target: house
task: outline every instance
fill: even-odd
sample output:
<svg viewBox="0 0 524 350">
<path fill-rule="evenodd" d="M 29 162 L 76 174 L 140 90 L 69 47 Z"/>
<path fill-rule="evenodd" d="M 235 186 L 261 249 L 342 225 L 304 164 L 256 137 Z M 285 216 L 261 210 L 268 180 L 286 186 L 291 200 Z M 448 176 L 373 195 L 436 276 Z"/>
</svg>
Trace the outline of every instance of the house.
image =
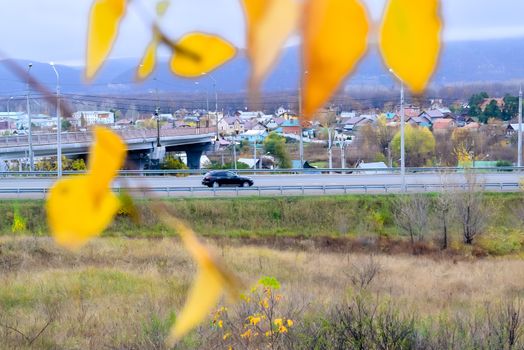
<svg viewBox="0 0 524 350">
<path fill-rule="evenodd" d="M 480 123 L 476 122 L 472 122 L 470 123 L 465 125 L 464 127 L 465 129 L 476 130 L 478 131 L 480 128 Z"/>
<path fill-rule="evenodd" d="M 84 127 L 92 125 L 102 124 L 105 125 L 114 124 L 115 120 L 113 112 L 105 111 L 78 111 L 73 113 L 71 123 L 72 124 L 78 127 Z"/>
<path fill-rule="evenodd" d="M 276 110 L 275 114 L 277 117 L 286 116 L 291 114 L 291 112 L 290 110 L 285 108 L 282 106 L 281 106 Z"/>
<path fill-rule="evenodd" d="M 363 125 L 372 123 L 373 122 L 369 119 L 368 119 L 363 116 L 357 116 L 359 117 L 350 118 L 344 121 L 342 125 L 342 129 L 345 131 L 353 131 L 351 132 L 357 131 L 359 127 Z"/>
<path fill-rule="evenodd" d="M 406 118 L 408 118 L 415 117 L 420 115 L 421 111 L 419 107 L 411 106 L 408 106 L 404 107 L 404 114 Z M 400 112 L 397 114 L 400 115 Z"/>
<path fill-rule="evenodd" d="M 361 171 L 358 173 L 363 174 L 369 175 L 376 174 L 382 174 L 386 173 L 386 171 L 382 171 L 379 169 L 388 169 L 387 165 L 383 162 L 380 162 L 366 163 L 362 161 L 357 167 L 357 169 L 369 169 L 371 170 Z"/>
<path fill-rule="evenodd" d="M 229 129 L 229 125 L 226 119 L 228 118 L 221 118 L 218 123 L 218 127 L 219 133 L 223 134 L 228 133 Z"/>
<path fill-rule="evenodd" d="M 257 142 L 258 143 L 263 142 L 263 141 L 268 135 L 268 133 L 264 130 L 249 130 L 239 135 L 239 137 L 243 140 L 250 142 L 248 143 L 253 143 Z"/>
<path fill-rule="evenodd" d="M 256 118 L 260 118 L 265 116 L 264 112 L 260 111 L 239 111 L 235 113 L 235 116 L 241 119 L 242 120 L 250 120 Z"/>
<path fill-rule="evenodd" d="M 340 120 L 348 119 L 357 117 L 356 112 L 341 112 L 340 116 Z"/>
<path fill-rule="evenodd" d="M 290 120 L 286 120 L 275 130 L 279 133 L 284 134 L 289 134 L 300 135 L 300 131 L 301 127 L 299 119 L 288 119 Z"/>
<path fill-rule="evenodd" d="M 480 104 L 480 108 L 482 112 L 484 112 L 486 108 L 491 102 L 491 101 L 495 101 L 497 105 L 498 108 L 502 110 L 504 108 L 505 104 L 504 99 L 502 98 L 487 98 L 483 100 L 484 101 Z"/>
<path fill-rule="evenodd" d="M 8 133 L 16 130 L 16 123 L 11 120 L 7 119 L 0 119 L 0 132 L 5 133 L 7 132 Z"/>
<path fill-rule="evenodd" d="M 443 113 L 438 109 L 431 109 L 423 111 L 420 115 L 419 113 L 419 117 L 423 117 L 429 119 L 432 125 L 433 124 L 437 121 L 437 120 L 445 118 L 445 114 Z"/>
<path fill-rule="evenodd" d="M 509 136 L 513 135 L 514 134 L 518 133 L 519 128 L 519 124 L 517 123 L 510 123 L 512 124 L 508 124 L 506 130 L 506 135 Z M 522 125 L 522 130 L 524 134 L 524 122 Z"/>
<path fill-rule="evenodd" d="M 456 122 L 452 119 L 437 119 L 433 124 L 433 130 L 434 132 L 451 130 L 457 127 L 457 126 Z"/>
<path fill-rule="evenodd" d="M 432 126 L 432 122 L 430 118 L 423 113 L 423 114 L 420 115 L 416 117 L 410 118 L 408 122 L 411 124 L 415 124 L 421 127 L 426 127 L 428 128 Z"/>
<path fill-rule="evenodd" d="M 239 157 L 238 162 L 243 163 L 249 166 L 250 169 L 274 169 L 276 164 L 274 159 L 273 157 L 264 155 L 259 158 L 240 158 Z"/>
<path fill-rule="evenodd" d="M 226 117 L 224 119 L 227 124 L 227 128 L 224 132 L 225 134 L 230 135 L 242 133 L 245 131 L 244 125 L 244 121 L 243 121 L 237 117 Z"/>
</svg>

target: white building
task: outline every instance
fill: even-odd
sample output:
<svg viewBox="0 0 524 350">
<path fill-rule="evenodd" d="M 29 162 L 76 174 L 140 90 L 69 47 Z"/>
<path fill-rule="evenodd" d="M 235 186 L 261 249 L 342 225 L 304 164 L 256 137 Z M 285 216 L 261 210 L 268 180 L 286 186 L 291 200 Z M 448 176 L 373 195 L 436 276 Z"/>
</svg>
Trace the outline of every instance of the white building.
<svg viewBox="0 0 524 350">
<path fill-rule="evenodd" d="M 71 123 L 79 127 L 82 127 L 99 124 L 109 125 L 110 124 L 114 124 L 115 120 L 113 112 L 103 111 L 78 111 L 73 114 Z"/>
<path fill-rule="evenodd" d="M 386 174 L 388 169 L 387 165 L 383 162 L 378 162 L 368 163 L 362 162 L 356 167 L 359 169 L 364 169 L 365 171 L 358 172 L 361 174 L 369 175 L 380 174 Z M 384 171 L 379 170 L 384 168 Z"/>
</svg>

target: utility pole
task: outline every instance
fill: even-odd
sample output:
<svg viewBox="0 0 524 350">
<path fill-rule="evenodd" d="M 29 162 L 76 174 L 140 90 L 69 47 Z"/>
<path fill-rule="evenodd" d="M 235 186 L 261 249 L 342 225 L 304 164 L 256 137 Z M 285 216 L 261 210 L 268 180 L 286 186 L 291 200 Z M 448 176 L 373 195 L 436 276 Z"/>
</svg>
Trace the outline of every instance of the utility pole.
<svg viewBox="0 0 524 350">
<path fill-rule="evenodd" d="M 29 153 L 30 172 L 34 170 L 34 158 L 33 154 L 32 135 L 32 121 L 31 116 L 29 99 L 30 95 L 30 91 L 29 74 L 32 67 L 32 63 L 31 62 L 28 66 L 27 73 L 27 82 L 26 103 L 26 107 L 28 118 L 28 131 Z"/>
<path fill-rule="evenodd" d="M 345 141 L 340 141 L 340 145 L 341 159 L 341 168 L 344 169 L 346 168 L 345 151 Z"/>
<path fill-rule="evenodd" d="M 302 90 L 300 86 L 299 87 L 298 93 L 299 113 L 299 133 L 300 131 L 299 140 L 299 146 L 300 164 L 300 168 L 304 168 L 304 151 L 303 140 L 303 136 L 302 117 L 303 119 L 302 112 Z"/>
<path fill-rule="evenodd" d="M 331 169 L 333 168 L 332 155 L 332 136 L 331 132 L 332 132 L 330 127 L 328 127 L 328 150 L 329 166 L 328 164 L 329 169 Z"/>
<path fill-rule="evenodd" d="M 400 97 L 400 111 L 401 117 L 400 126 L 401 136 L 400 153 L 401 151 L 400 157 L 401 167 L 400 165 L 401 179 L 401 191 L 404 192 L 406 191 L 405 167 L 405 110 L 404 105 L 405 101 L 404 94 L 404 84 L 402 80 L 392 69 L 388 70 L 399 80 L 401 84 Z"/>
<path fill-rule="evenodd" d="M 62 150 L 61 139 L 62 125 L 61 121 L 60 98 L 60 77 L 58 72 L 53 62 L 50 63 L 50 64 L 54 71 L 57 79 L 56 92 L 56 100 L 57 98 L 56 107 L 57 131 L 57 176 L 60 177 L 62 176 Z"/>
<path fill-rule="evenodd" d="M 236 150 L 236 141 L 239 131 L 237 128 L 235 131 L 235 135 L 233 141 L 233 155 L 234 165 L 234 169 L 237 170 Z"/>
<path fill-rule="evenodd" d="M 203 72 L 203 73 L 200 74 L 208 76 L 212 79 L 213 83 L 213 87 L 215 96 L 215 107 L 216 125 L 216 137 L 217 143 L 219 140 L 219 126 L 218 107 L 218 101 L 217 82 L 215 78 L 214 78 L 212 74 Z"/>
<path fill-rule="evenodd" d="M 523 95 L 522 91 L 522 87 L 520 87 L 519 92 L 519 105 L 518 124 L 519 122 L 518 131 L 518 155 L 517 166 L 520 167 L 522 166 L 522 103 Z"/>
<path fill-rule="evenodd" d="M 254 142 L 254 159 L 253 157 L 254 163 L 254 167 L 253 167 L 256 171 L 257 165 L 257 161 L 256 154 L 257 148 L 256 150 L 257 144 L 257 138 L 255 135 Z"/>
</svg>

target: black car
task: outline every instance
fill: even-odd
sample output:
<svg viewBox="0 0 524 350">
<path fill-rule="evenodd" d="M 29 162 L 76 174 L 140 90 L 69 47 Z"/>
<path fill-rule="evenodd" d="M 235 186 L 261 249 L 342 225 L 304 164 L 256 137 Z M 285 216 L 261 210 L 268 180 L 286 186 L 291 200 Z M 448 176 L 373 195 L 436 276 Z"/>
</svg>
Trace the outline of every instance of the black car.
<svg viewBox="0 0 524 350">
<path fill-rule="evenodd" d="M 202 184 L 209 187 L 232 186 L 238 186 L 245 187 L 252 186 L 254 182 L 251 178 L 239 176 L 235 173 L 231 171 L 212 171 L 204 175 L 202 182 Z"/>
</svg>

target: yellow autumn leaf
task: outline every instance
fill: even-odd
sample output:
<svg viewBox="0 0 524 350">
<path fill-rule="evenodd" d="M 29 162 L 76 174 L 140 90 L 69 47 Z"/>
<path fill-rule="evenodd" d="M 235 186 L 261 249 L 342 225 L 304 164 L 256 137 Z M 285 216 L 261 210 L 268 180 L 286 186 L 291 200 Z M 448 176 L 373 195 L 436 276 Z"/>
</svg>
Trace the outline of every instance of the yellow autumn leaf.
<svg viewBox="0 0 524 350">
<path fill-rule="evenodd" d="M 221 295 L 226 291 L 232 299 L 238 299 L 241 285 L 234 275 L 227 271 L 219 264 L 217 260 L 211 253 L 198 239 L 193 231 L 184 222 L 166 214 L 166 211 L 161 207 L 157 205 L 157 209 L 163 222 L 177 231 L 180 236 L 185 247 L 197 263 L 198 267 L 197 276 L 191 288 L 186 302 L 181 312 L 177 317 L 175 325 L 171 329 L 167 344 L 171 347 L 185 335 L 205 319 L 216 305 Z"/>
<path fill-rule="evenodd" d="M 118 170 L 122 166 L 125 155 L 125 145 L 117 135 L 106 129 L 99 127 L 94 129 L 95 141 L 90 150 L 90 162 L 87 174 L 58 180 L 51 188 L 46 204 L 46 208 L 48 223 L 55 241 L 66 248 L 74 250 L 79 248 L 92 238 L 99 235 L 110 223 L 120 207 L 120 202 L 117 196 L 110 191 L 110 184 Z"/>
<path fill-rule="evenodd" d="M 124 162 L 126 153 L 126 145 L 118 135 L 106 128 L 102 127 L 97 127 L 93 129 L 95 141 L 91 147 L 90 152 L 90 156 L 88 164 L 88 174 L 91 184 L 92 190 L 95 194 L 104 193 L 109 190 L 109 186 L 118 173 Z"/>
<path fill-rule="evenodd" d="M 157 16 L 161 17 L 164 16 L 168 9 L 170 5 L 170 1 L 168 0 L 161 0 L 163 1 L 159 1 L 156 5 L 156 12 Z"/>
<path fill-rule="evenodd" d="M 215 69 L 228 61 L 234 57 L 236 53 L 235 47 L 221 38 L 217 36 L 200 33 L 190 33 L 183 37 L 177 44 L 179 48 L 187 52 L 191 52 L 192 56 L 175 52 L 171 60 L 170 65 L 172 72 L 180 76 L 189 78 L 194 77 L 198 77 Z"/>
<path fill-rule="evenodd" d="M 136 74 L 136 80 L 142 81 L 151 75 L 154 70 L 156 66 L 157 60 L 157 51 L 159 44 L 161 41 L 161 37 L 157 30 L 154 30 L 153 37 L 147 47 L 144 56 L 141 61 L 138 67 Z"/>
<path fill-rule="evenodd" d="M 89 18 L 86 67 L 85 75 L 88 80 L 92 79 L 96 74 L 109 54 L 112 48 L 117 36 L 120 23 L 126 11 L 127 4 L 127 0 L 95 0 L 92 6 Z"/>
<path fill-rule="evenodd" d="M 210 310 L 218 303 L 219 299 L 223 292 L 223 283 L 217 273 L 211 269 L 201 268 L 198 272 L 183 309 L 180 313 L 172 330 L 168 342 L 172 346 L 187 333 L 203 321 L 208 315 Z"/>
<path fill-rule="evenodd" d="M 367 37 L 369 30 L 369 25 L 365 8 L 358 0 L 308 0 L 305 5 L 303 25 L 303 49 L 304 71 L 308 74 L 304 74 L 303 103 L 304 116 L 308 119 L 312 117 L 316 110 L 323 106 L 332 96 L 344 80 L 353 70 L 358 62 L 364 55 L 367 48 Z"/>
<path fill-rule="evenodd" d="M 279 56 L 282 47 L 290 35 L 297 27 L 299 21 L 301 10 L 301 4 L 296 0 L 243 0 L 247 21 L 247 53 L 252 65 L 251 82 L 250 84 L 252 89 L 258 89 L 263 80 Z"/>
<path fill-rule="evenodd" d="M 436 68 L 440 51 L 440 35 L 442 26 L 439 14 L 439 0 L 390 0 L 386 10 L 380 34 L 380 47 L 385 64 L 415 93 L 422 93 Z"/>
</svg>

